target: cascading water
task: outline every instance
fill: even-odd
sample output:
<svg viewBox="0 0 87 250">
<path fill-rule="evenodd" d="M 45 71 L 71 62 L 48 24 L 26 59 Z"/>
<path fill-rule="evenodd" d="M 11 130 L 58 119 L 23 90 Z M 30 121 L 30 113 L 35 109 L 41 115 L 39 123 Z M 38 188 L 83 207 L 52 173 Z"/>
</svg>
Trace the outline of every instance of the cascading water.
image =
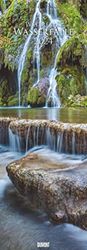
<svg viewBox="0 0 87 250">
<path fill-rule="evenodd" d="M 57 58 L 59 51 L 60 48 L 67 39 L 66 31 L 65 31 L 63 26 L 60 20 L 57 16 L 57 12 L 56 7 L 55 0 L 49 0 L 47 3 L 47 9 L 45 15 L 48 18 L 49 22 L 50 23 L 46 24 L 44 23 L 43 16 L 40 8 L 41 0 L 39 0 L 36 5 L 36 7 L 31 26 L 30 32 L 28 37 L 26 41 L 22 52 L 19 60 L 18 73 L 18 82 L 19 102 L 19 107 L 21 103 L 21 80 L 22 74 L 24 67 L 26 56 L 27 50 L 30 45 L 31 41 L 32 38 L 34 41 L 33 58 L 35 62 L 35 66 L 37 73 L 37 78 L 35 82 L 34 81 L 34 86 L 37 86 L 40 80 L 40 74 L 41 60 L 40 56 L 42 47 L 46 42 L 48 37 L 49 37 L 49 31 L 51 35 L 51 31 L 53 30 L 54 36 L 56 40 L 56 47 L 54 52 L 55 56 L 54 60 L 54 64 L 50 71 L 50 74 L 48 75 L 49 81 L 49 86 L 46 103 L 46 106 L 48 106 L 49 102 L 51 102 L 51 106 L 56 107 L 60 107 L 60 100 L 56 89 L 57 85 L 56 80 L 57 71 L 56 70 Z"/>
<path fill-rule="evenodd" d="M 65 43 L 68 37 L 67 36 L 66 31 L 65 31 L 63 26 L 60 20 L 57 16 L 57 14 L 55 2 L 56 1 L 50 0 L 47 3 L 47 15 L 50 21 L 51 25 L 53 28 L 55 32 L 56 43 L 57 49 L 57 55 L 55 57 L 53 68 L 51 69 L 49 77 L 49 81 L 50 85 L 48 91 L 46 103 L 46 105 L 47 107 L 50 101 L 51 106 L 56 107 L 60 107 L 60 100 L 56 90 L 57 84 L 56 80 L 57 72 L 56 67 L 58 55 L 60 47 Z"/>
<path fill-rule="evenodd" d="M 38 78 L 39 81 L 39 75 L 40 61 L 40 57 L 39 42 L 40 38 L 41 22 L 41 14 L 39 8 L 40 8 L 40 4 L 41 0 L 39 0 L 36 5 L 36 9 L 34 14 L 31 27 L 29 35 L 26 41 L 22 52 L 19 60 L 18 73 L 18 83 L 19 99 L 19 107 L 21 103 L 21 79 L 24 66 L 26 57 L 27 50 L 30 44 L 32 36 L 34 35 L 35 30 L 34 30 L 36 22 L 37 17 L 38 18 L 39 24 L 39 28 L 37 36 L 36 43 L 34 51 L 34 55 L 36 55 L 37 59 L 37 64 Z"/>
<path fill-rule="evenodd" d="M 18 152 L 16 151 L 20 152 L 21 151 L 20 148 L 20 140 L 18 135 L 17 134 L 13 134 L 12 130 L 9 128 L 9 132 L 8 130 L 9 136 L 9 145 L 10 151 L 11 151 Z"/>
</svg>

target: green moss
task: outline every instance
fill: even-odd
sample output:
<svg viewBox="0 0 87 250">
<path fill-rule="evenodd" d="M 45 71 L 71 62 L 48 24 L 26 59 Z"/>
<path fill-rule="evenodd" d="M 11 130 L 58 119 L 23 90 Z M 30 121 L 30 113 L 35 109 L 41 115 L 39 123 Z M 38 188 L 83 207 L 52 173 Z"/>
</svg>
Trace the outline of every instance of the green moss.
<svg viewBox="0 0 87 250">
<path fill-rule="evenodd" d="M 27 34 L 29 34 L 29 29 L 30 31 L 32 17 L 35 9 L 35 1 L 33 0 L 30 1 L 28 5 L 26 0 L 18 0 L 17 2 L 14 0 L 13 0 L 11 4 L 5 14 L 1 17 L 0 22 L 0 26 L 1 26 L 3 31 L 3 35 L 9 39 L 10 39 L 10 43 L 9 44 L 7 43 L 4 44 L 4 59 L 5 67 L 7 67 L 10 69 L 14 70 L 14 68 L 17 68 L 18 56 L 21 52 L 22 50 L 22 46 L 20 45 L 24 44 L 25 41 L 27 37 Z"/>
<path fill-rule="evenodd" d="M 69 33 L 74 33 L 72 34 L 80 33 L 82 32 L 84 23 L 78 10 L 74 4 L 66 3 L 60 3 L 60 1 L 58 2 L 57 0 L 56 3 L 58 7 L 58 12 L 59 14 L 62 18 L 66 27 L 67 27 Z"/>
<path fill-rule="evenodd" d="M 2 82 L 1 95 L 1 102 L 3 106 L 8 106 L 8 99 L 9 95 L 8 88 L 8 84 L 7 80 L 5 80 Z"/>
<path fill-rule="evenodd" d="M 18 98 L 15 94 L 14 96 L 10 96 L 8 99 L 8 106 L 17 106 L 18 104 Z"/>
<path fill-rule="evenodd" d="M 78 94 L 83 95 L 85 94 L 85 72 L 87 65 L 87 59 L 85 56 L 86 52 L 87 40 L 87 36 L 86 34 L 82 34 L 77 36 L 72 36 L 61 48 L 58 56 L 57 65 L 58 71 L 60 71 L 60 76 L 57 77 L 57 78 L 59 93 L 63 103 L 66 102 L 67 102 L 67 98 L 72 94 L 74 96 Z"/>
<path fill-rule="evenodd" d="M 66 105 L 66 106 L 71 107 L 76 107 L 74 108 L 79 107 L 87 107 L 87 97 L 85 96 L 77 95 L 73 97 L 73 95 L 70 95 L 67 100 Z"/>
<path fill-rule="evenodd" d="M 62 67 L 62 66 L 67 64 L 69 65 L 73 65 L 77 64 L 75 65 L 79 66 L 77 65 L 84 66 L 85 62 L 85 57 L 84 59 L 85 51 L 85 47 L 87 44 L 87 35 L 82 36 L 82 34 L 80 35 L 71 37 L 61 48 L 58 56 L 58 62 L 57 60 L 58 66 Z"/>
<path fill-rule="evenodd" d="M 5 0 L 7 1 L 0 0 L 0 8 L 3 14 L 5 10 L 9 7 L 13 0 Z"/>
<path fill-rule="evenodd" d="M 29 104 L 33 107 L 38 106 L 36 107 L 41 107 L 45 105 L 46 100 L 46 96 L 43 95 L 39 90 L 39 88 L 33 87 L 28 91 L 28 96 L 27 101 L 28 99 L 28 104 Z"/>
<path fill-rule="evenodd" d="M 29 90 L 28 95 L 28 104 L 32 105 L 36 105 L 38 101 L 39 93 L 39 92 L 38 88 L 35 88 L 33 87 Z"/>
<path fill-rule="evenodd" d="M 67 103 L 67 99 L 71 94 L 73 97 L 78 94 L 83 95 L 85 94 L 85 88 L 84 81 L 85 81 L 83 72 L 79 72 L 77 68 L 73 67 L 69 67 L 71 68 L 64 68 L 64 71 L 63 69 L 59 76 L 57 76 L 56 81 L 57 79 L 57 84 L 58 90 L 62 103 L 66 104 Z M 69 103 L 70 105 L 70 102 Z"/>
</svg>

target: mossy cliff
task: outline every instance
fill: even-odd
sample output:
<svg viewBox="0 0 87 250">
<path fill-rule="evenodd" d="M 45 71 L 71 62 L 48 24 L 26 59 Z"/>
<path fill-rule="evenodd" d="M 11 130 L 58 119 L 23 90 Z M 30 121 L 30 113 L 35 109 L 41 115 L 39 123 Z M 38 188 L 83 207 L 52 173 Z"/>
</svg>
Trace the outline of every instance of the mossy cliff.
<svg viewBox="0 0 87 250">
<path fill-rule="evenodd" d="M 76 98 L 76 97 L 79 93 L 80 96 L 85 96 L 87 92 L 86 91 L 86 82 L 87 74 L 86 76 L 87 62 L 87 24 L 86 20 L 82 18 L 82 14 L 81 10 L 82 6 L 82 2 L 80 1 L 69 0 L 67 1 L 63 1 L 61 4 L 60 0 L 57 4 L 59 8 L 59 14 L 60 14 L 62 18 L 66 28 L 69 35 L 68 41 L 61 47 L 58 57 L 57 62 L 57 68 L 59 72 L 58 76 L 57 77 L 58 89 L 61 100 L 62 103 L 69 106 L 80 106 L 80 101 L 77 105 Z M 85 106 L 84 101 L 83 104 L 81 102 L 81 106 Z M 85 1 L 86 6 L 87 8 L 87 4 Z M 73 101 L 70 100 L 73 99 Z"/>
<path fill-rule="evenodd" d="M 58 74 L 56 78 L 58 91 L 62 104 L 71 106 L 72 103 L 70 98 L 71 94 L 74 101 L 76 95 L 85 96 L 86 92 L 87 52 L 87 23 L 86 19 L 87 15 L 87 5 L 86 0 L 82 1 L 83 0 L 68 0 L 66 1 L 56 0 L 56 4 L 61 20 L 64 24 L 66 28 L 69 38 L 67 42 L 61 47 L 60 52 L 58 56 L 57 63 L 57 68 Z M 35 10 L 36 2 L 35 0 L 28 1 L 29 3 L 25 0 L 7 0 L 5 4 L 2 0 L 0 2 L 0 11 L 3 13 L 0 17 L 0 105 L 8 106 L 17 105 L 18 103 L 18 96 L 17 71 L 19 59 L 21 53 L 26 39 L 29 33 L 31 25 L 33 14 Z M 50 38 L 50 33 L 49 38 L 45 45 L 42 46 L 41 51 L 41 69 L 40 73 L 41 83 L 39 83 L 39 87 L 33 88 L 36 78 L 36 68 L 33 68 L 33 45 L 34 41 L 32 40 L 27 52 L 24 69 L 22 74 L 21 91 L 21 104 L 25 105 L 29 104 L 33 106 L 43 106 L 46 100 L 47 90 L 49 83 L 47 77 L 49 71 L 53 64 L 54 56 L 56 52 L 55 47 L 55 41 L 53 37 Z M 42 0 L 40 5 L 42 14 L 46 11 L 46 0 Z M 50 23 L 45 14 L 43 15 L 44 23 Z M 42 85 L 46 85 L 46 87 L 42 87 Z"/>
</svg>

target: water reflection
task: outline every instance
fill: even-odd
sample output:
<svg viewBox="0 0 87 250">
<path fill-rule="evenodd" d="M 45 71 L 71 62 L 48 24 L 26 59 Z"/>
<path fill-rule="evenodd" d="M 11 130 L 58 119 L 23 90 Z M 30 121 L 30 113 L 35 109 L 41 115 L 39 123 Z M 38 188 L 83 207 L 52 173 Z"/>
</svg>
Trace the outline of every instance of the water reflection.
<svg viewBox="0 0 87 250">
<path fill-rule="evenodd" d="M 61 109 L 55 108 L 32 108 L 34 109 L 29 108 L 25 108 L 21 107 L 20 109 L 16 107 L 14 109 L 14 107 L 12 108 L 0 108 L 0 117 L 15 117 L 23 119 L 23 118 L 28 119 L 45 119 L 56 120 L 64 122 L 79 123 L 87 123 L 87 108 L 77 108 L 79 109 L 71 108 L 59 108 Z"/>
<path fill-rule="evenodd" d="M 60 109 L 56 108 L 47 108 L 47 119 L 52 120 L 60 120 Z"/>
</svg>

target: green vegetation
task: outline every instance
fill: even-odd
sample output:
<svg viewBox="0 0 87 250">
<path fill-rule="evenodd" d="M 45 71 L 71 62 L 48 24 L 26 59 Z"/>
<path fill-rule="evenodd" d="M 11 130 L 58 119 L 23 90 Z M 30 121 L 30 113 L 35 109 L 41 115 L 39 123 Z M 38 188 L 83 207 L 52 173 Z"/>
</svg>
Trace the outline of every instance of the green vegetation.
<svg viewBox="0 0 87 250">
<path fill-rule="evenodd" d="M 36 88 L 32 87 L 28 93 L 28 103 L 33 106 L 37 105 L 39 95 L 39 91 L 38 88 Z"/>
<path fill-rule="evenodd" d="M 34 87 L 32 87 L 28 92 L 28 105 L 29 103 L 32 107 L 36 107 L 43 106 L 45 105 L 45 101 L 46 101 L 45 95 L 42 94 L 38 88 Z"/>
<path fill-rule="evenodd" d="M 79 95 L 78 94 L 82 96 L 85 95 L 86 90 L 85 83 L 85 75 L 87 64 L 86 52 L 87 44 L 87 22 L 82 18 L 80 9 L 81 5 L 81 2 L 79 1 L 68 0 L 68 1 L 58 2 L 56 1 L 58 8 L 59 15 L 62 17 L 64 24 L 67 29 L 68 33 L 70 36 L 66 43 L 62 46 L 59 53 L 57 62 L 57 66 L 59 73 L 57 77 L 56 76 L 58 90 L 61 100 L 64 105 L 69 105 L 74 106 L 75 96 Z M 69 100 L 70 96 L 73 96 L 73 102 L 70 98 Z M 82 106 L 85 103 L 83 102 Z M 75 105 L 76 107 L 76 103 L 75 101 Z"/>
<path fill-rule="evenodd" d="M 14 68 L 17 68 L 17 64 L 18 58 L 19 53 L 21 53 L 22 47 L 21 45 L 24 43 L 28 33 L 29 33 L 32 17 L 35 7 L 35 2 L 32 0 L 30 2 L 28 7 L 28 5 L 26 0 L 18 0 L 17 3 L 13 0 L 10 6 L 6 12 L 2 17 L 0 20 L 0 25 L 2 28 L 2 33 L 3 37 L 5 36 L 9 42 L 10 43 L 4 43 L 4 59 L 5 67 L 9 66 L 8 67 L 8 68 L 14 70 Z"/>
<path fill-rule="evenodd" d="M 58 55 L 57 62 L 57 68 L 58 74 L 56 78 L 57 82 L 57 87 L 60 97 L 62 104 L 72 106 L 77 106 L 76 101 L 76 96 L 80 96 L 80 101 L 78 99 L 78 105 L 87 106 L 87 101 L 85 98 L 86 89 L 85 84 L 87 64 L 87 4 L 85 0 L 62 0 L 56 0 L 56 5 L 58 10 L 58 14 L 63 22 L 69 36 L 67 42 L 62 46 Z M 17 75 L 18 61 L 26 39 L 29 33 L 31 25 L 32 17 L 34 13 L 36 4 L 36 0 L 31 0 L 28 5 L 27 0 L 7 0 L 5 5 L 4 0 L 0 0 L 0 9 L 3 14 L 0 18 L 0 71 L 1 75 L 0 82 L 0 105 L 5 105 L 12 106 L 18 104 L 18 90 L 16 85 L 17 79 Z M 46 94 L 42 93 L 39 88 L 32 88 L 33 84 L 37 79 L 36 64 L 34 69 L 33 67 L 34 63 L 33 58 L 34 40 L 32 39 L 30 46 L 27 52 L 24 69 L 22 73 L 21 90 L 21 103 L 24 105 L 29 104 L 33 106 L 41 106 L 45 104 Z M 48 73 L 53 64 L 56 52 L 55 47 L 55 40 L 53 35 L 49 31 L 48 39 L 41 49 L 41 61 L 40 76 L 43 80 L 43 78 L 48 77 Z M 49 18 L 45 15 L 46 9 L 47 0 L 42 0 L 40 5 L 42 14 L 44 12 L 43 18 L 45 25 L 49 24 Z M 13 82 L 13 74 L 15 79 Z M 4 72 L 5 69 L 6 75 L 2 71 Z"/>
<path fill-rule="evenodd" d="M 78 10 L 75 5 L 67 3 L 59 3 L 56 1 L 58 8 L 58 12 L 60 16 L 61 16 L 64 22 L 66 29 L 67 27 L 68 33 L 72 34 L 73 32 L 73 34 L 80 33 L 82 32 L 84 24 L 80 14 Z"/>
</svg>

